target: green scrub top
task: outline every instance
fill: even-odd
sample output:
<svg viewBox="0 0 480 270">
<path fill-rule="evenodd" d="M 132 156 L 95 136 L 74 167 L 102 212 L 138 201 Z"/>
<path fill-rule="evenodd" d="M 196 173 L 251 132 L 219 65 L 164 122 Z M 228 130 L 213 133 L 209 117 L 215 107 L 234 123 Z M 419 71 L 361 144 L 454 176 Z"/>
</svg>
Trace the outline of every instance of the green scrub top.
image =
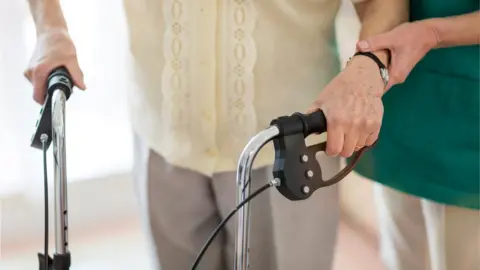
<svg viewBox="0 0 480 270">
<path fill-rule="evenodd" d="M 357 172 L 377 182 L 402 192 L 431 200 L 442 204 L 479 209 L 480 157 L 479 141 L 480 121 L 479 101 L 480 49 L 479 45 L 474 45 L 431 50 L 417 65 L 403 84 L 393 87 L 383 96 L 384 116 L 380 135 L 375 147 L 364 154 L 356 168 Z M 479 10 L 479 0 L 411 0 L 410 5 L 410 13 L 411 21 L 471 13 Z"/>
</svg>

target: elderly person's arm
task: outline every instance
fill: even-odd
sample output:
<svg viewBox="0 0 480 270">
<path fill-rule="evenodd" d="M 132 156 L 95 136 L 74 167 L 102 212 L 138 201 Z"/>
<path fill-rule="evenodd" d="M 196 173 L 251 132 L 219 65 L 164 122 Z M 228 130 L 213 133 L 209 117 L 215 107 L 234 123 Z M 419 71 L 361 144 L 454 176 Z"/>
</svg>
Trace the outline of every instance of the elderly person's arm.
<svg viewBox="0 0 480 270">
<path fill-rule="evenodd" d="M 392 59 L 389 67 L 390 79 L 389 85 L 387 89 L 396 84 L 402 83 L 407 77 L 416 64 L 432 49 L 467 45 L 480 44 L 480 11 L 467 14 L 442 18 L 434 18 L 403 24 L 385 33 L 373 36 L 361 41 L 357 45 L 357 49 L 361 51 L 367 51 L 390 50 Z"/>
<path fill-rule="evenodd" d="M 60 29 L 67 30 L 67 25 L 60 5 L 59 0 L 28 0 L 29 5 L 31 14 L 36 28 L 37 36 L 49 31 L 52 29 Z"/>
<path fill-rule="evenodd" d="M 37 42 L 36 47 L 29 64 L 24 73 L 25 77 L 30 80 L 34 87 L 33 97 L 36 102 L 43 103 L 46 92 L 46 80 L 51 71 L 60 66 L 65 66 L 71 74 L 74 84 L 81 89 L 85 89 L 85 85 L 83 79 L 83 74 L 78 64 L 76 49 L 69 35 L 67 25 L 60 5 L 59 0 L 29 0 L 30 9 L 36 29 Z"/>
<path fill-rule="evenodd" d="M 370 36 L 386 32 L 407 21 L 409 16 L 408 10 L 409 8 L 409 1 L 403 0 L 352 0 L 356 11 L 362 25 L 360 33 L 360 40 L 370 37 Z M 388 52 L 380 48 L 377 52 L 374 52 L 386 66 L 388 59 Z"/>
<path fill-rule="evenodd" d="M 383 105 L 381 99 L 385 89 L 385 85 L 381 75 L 379 67 L 374 60 L 360 54 L 352 58 L 347 67 L 325 87 L 308 111 L 310 112 L 321 109 L 327 118 L 327 154 L 333 156 L 340 155 L 348 158 L 356 150 L 362 147 L 371 145 L 378 139 L 383 113 Z M 408 20 L 409 0 L 355 0 L 354 3 L 362 24 L 360 38 L 364 39 L 377 34 L 387 32 L 402 23 Z M 381 49 L 372 51 L 386 67 L 388 64 L 388 50 Z"/>
</svg>

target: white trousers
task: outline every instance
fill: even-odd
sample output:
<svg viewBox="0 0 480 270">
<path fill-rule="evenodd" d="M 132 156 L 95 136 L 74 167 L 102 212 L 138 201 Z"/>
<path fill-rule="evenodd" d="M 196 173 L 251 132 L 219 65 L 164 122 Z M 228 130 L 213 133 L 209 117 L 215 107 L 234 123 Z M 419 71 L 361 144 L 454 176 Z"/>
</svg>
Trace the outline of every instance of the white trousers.
<svg viewBox="0 0 480 270">
<path fill-rule="evenodd" d="M 387 270 L 480 270 L 480 220 L 479 211 L 444 205 L 405 194 L 377 184 L 374 188 L 380 226 L 380 245 L 382 258 Z"/>
</svg>

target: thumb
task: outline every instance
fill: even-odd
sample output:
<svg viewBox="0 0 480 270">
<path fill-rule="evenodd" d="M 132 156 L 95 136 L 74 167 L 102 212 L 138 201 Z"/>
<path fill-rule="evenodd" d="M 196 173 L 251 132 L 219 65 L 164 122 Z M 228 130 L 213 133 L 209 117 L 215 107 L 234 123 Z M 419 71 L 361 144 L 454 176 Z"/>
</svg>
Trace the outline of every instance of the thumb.
<svg viewBox="0 0 480 270">
<path fill-rule="evenodd" d="M 389 34 L 379 34 L 377 35 L 376 35 L 360 41 L 357 44 L 357 50 L 361 51 L 362 52 L 369 52 L 381 50 L 386 49 L 392 49 L 390 48 L 391 46 L 392 40 Z"/>
</svg>

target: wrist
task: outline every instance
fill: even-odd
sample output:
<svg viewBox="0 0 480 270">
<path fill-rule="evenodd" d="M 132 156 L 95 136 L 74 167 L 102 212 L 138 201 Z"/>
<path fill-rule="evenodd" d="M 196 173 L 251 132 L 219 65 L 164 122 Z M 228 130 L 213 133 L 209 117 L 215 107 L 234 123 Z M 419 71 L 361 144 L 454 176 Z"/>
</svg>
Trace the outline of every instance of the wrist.
<svg viewBox="0 0 480 270">
<path fill-rule="evenodd" d="M 423 27 L 425 29 L 426 35 L 425 35 L 421 37 L 425 39 L 424 45 L 429 48 L 427 49 L 432 49 L 443 46 L 442 45 L 441 39 L 442 27 L 442 19 L 440 18 L 431 18 L 433 19 L 428 19 L 420 21 L 417 22 L 419 26 Z"/>
<path fill-rule="evenodd" d="M 391 55 L 390 51 L 388 49 L 385 49 L 376 51 L 369 52 L 375 55 L 383 64 L 384 66 L 388 68 L 390 63 Z M 355 53 L 358 53 L 358 51 L 357 49 Z"/>
<path fill-rule="evenodd" d="M 360 67 L 374 70 L 378 70 L 380 68 L 379 67 L 375 62 L 374 60 L 369 58 L 369 57 L 362 55 L 358 54 L 360 55 L 355 55 L 350 58 L 347 63 L 347 66 L 352 65 L 354 65 Z M 382 60 L 380 57 L 379 60 Z"/>
<path fill-rule="evenodd" d="M 374 54 L 384 65 L 384 66 L 388 68 L 390 63 L 390 51 L 385 49 L 386 50 L 381 50 L 373 52 L 370 53 Z"/>
<path fill-rule="evenodd" d="M 36 34 L 37 38 L 41 36 L 48 35 L 54 33 L 62 32 L 68 34 L 68 30 L 66 26 L 67 25 L 57 24 L 44 24 L 42 25 L 37 27 L 36 30 Z"/>
<path fill-rule="evenodd" d="M 34 8 L 34 19 L 36 30 L 37 36 L 39 36 L 52 31 L 53 30 L 59 30 L 68 31 L 67 24 L 63 15 L 60 4 L 56 1 L 48 1 L 47 3 L 43 3 L 43 5 L 39 5 Z"/>
<path fill-rule="evenodd" d="M 384 86 L 387 86 L 389 82 L 389 76 L 387 66 L 382 62 L 380 57 L 376 54 L 369 52 L 357 52 L 352 59 L 353 61 L 352 65 L 354 65 L 361 69 L 369 70 L 369 72 L 378 72 L 380 77 L 383 82 Z M 388 53 L 386 54 L 378 54 L 383 57 L 383 59 L 388 61 L 389 57 Z"/>
<path fill-rule="evenodd" d="M 53 31 L 63 31 L 68 32 L 68 28 L 66 23 L 62 16 L 58 16 L 58 17 L 53 16 L 51 17 L 39 20 L 36 24 L 36 31 L 37 37 L 41 35 L 49 33 Z"/>
</svg>

